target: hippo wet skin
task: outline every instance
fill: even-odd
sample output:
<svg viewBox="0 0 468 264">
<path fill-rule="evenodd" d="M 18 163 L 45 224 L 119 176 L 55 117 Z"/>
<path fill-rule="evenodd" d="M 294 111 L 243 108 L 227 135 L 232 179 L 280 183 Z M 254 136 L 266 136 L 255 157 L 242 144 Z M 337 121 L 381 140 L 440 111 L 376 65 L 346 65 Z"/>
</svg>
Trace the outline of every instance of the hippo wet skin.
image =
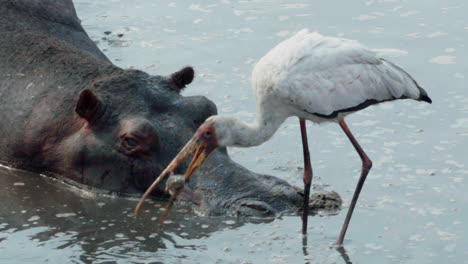
<svg viewBox="0 0 468 264">
<path fill-rule="evenodd" d="M 121 194 L 140 194 L 149 186 L 192 135 L 198 126 L 208 117 L 216 113 L 216 106 L 203 96 L 184 97 L 179 93 L 195 77 L 192 67 L 186 67 L 168 76 L 153 76 L 141 71 L 122 69 L 112 64 L 87 35 L 80 23 L 71 1 L 47 0 L 0 0 L 0 109 L 0 160 L 3 164 L 36 172 L 55 175 L 81 185 Z M 244 215 L 271 216 L 283 211 L 298 211 L 302 200 L 301 191 L 282 180 L 271 176 L 255 174 L 232 161 L 224 148 L 212 154 L 195 175 L 190 185 L 191 189 L 201 197 L 199 202 L 202 213 L 213 215 Z M 314 208 L 340 205 L 339 197 L 316 196 L 312 202 Z M 162 188 L 152 194 L 158 197 L 167 197 Z M 186 171 L 187 163 L 176 172 Z"/>
</svg>

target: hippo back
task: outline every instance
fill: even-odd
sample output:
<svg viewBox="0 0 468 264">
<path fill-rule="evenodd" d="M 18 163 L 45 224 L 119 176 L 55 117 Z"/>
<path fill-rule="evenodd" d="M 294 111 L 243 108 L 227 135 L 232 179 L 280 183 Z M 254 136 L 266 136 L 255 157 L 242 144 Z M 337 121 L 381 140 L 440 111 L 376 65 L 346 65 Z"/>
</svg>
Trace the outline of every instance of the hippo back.
<svg viewBox="0 0 468 264">
<path fill-rule="evenodd" d="M 44 35 L 65 41 L 79 48 L 87 51 L 104 60 L 108 60 L 105 56 L 90 39 L 82 27 L 71 0 L 0 0 L 0 31 L 4 37 L 6 35 L 10 37 L 15 35 L 22 34 Z M 8 40 L 8 43 L 1 43 L 13 46 L 22 45 L 22 43 L 16 43 Z M 4 51 L 2 46 L 0 53 L 2 56 Z"/>
</svg>

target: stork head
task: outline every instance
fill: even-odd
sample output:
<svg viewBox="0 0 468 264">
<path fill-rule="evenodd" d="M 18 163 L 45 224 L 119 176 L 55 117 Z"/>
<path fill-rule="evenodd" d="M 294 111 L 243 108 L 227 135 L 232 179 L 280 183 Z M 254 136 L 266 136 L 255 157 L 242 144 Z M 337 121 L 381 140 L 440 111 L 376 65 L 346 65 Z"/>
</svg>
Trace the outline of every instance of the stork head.
<svg viewBox="0 0 468 264">
<path fill-rule="evenodd" d="M 189 156 L 193 155 L 193 158 L 188 168 L 185 173 L 185 181 L 189 182 L 190 178 L 193 174 L 202 164 L 209 154 L 219 146 L 216 134 L 215 124 L 214 120 L 208 119 L 198 128 L 196 132 L 190 140 L 173 160 L 169 165 L 168 168 L 173 166 L 173 170 L 168 173 L 170 173 L 183 163 Z"/>
</svg>

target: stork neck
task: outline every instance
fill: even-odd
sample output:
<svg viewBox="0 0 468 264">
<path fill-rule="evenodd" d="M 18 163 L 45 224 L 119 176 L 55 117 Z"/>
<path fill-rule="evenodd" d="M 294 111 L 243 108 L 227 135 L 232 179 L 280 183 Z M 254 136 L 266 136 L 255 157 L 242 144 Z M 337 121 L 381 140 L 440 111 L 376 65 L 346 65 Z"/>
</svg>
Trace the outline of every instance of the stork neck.
<svg viewBox="0 0 468 264">
<path fill-rule="evenodd" d="M 230 129 L 232 134 L 231 137 L 232 141 L 230 145 L 241 147 L 257 146 L 261 144 L 270 139 L 284 121 L 286 117 L 275 115 L 274 111 L 264 112 L 260 110 L 257 114 L 256 120 L 253 123 L 249 124 L 237 119 Z"/>
</svg>

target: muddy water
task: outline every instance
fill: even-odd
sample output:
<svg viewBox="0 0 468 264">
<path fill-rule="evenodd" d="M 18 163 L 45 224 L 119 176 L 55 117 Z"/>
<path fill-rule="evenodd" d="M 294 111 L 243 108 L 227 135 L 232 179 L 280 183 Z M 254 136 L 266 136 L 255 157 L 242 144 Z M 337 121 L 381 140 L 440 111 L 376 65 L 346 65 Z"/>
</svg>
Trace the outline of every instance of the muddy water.
<svg viewBox="0 0 468 264">
<path fill-rule="evenodd" d="M 214 101 L 222 114 L 235 114 L 247 120 L 254 120 L 255 105 L 250 86 L 250 74 L 255 61 L 278 42 L 305 26 L 327 35 L 342 36 L 359 40 L 410 72 L 428 92 L 435 103 L 431 105 L 409 101 L 389 103 L 369 108 L 348 118 L 349 126 L 374 162 L 345 241 L 346 257 L 331 247 L 338 234 L 345 212 L 337 216 L 310 218 L 308 247 L 303 248 L 300 236 L 300 219 L 294 215 L 274 219 L 241 221 L 237 219 L 196 216 L 190 207 L 182 205 L 177 207 L 161 233 L 157 233 L 157 218 L 164 203 L 153 202 L 138 220 L 131 215 L 136 200 L 128 198 L 119 198 L 76 189 L 59 182 L 33 174 L 0 168 L 0 263 L 64 263 L 64 259 L 76 263 L 308 263 L 468 263 L 467 219 L 468 213 L 467 179 L 468 175 L 468 37 L 468 6 L 461 0 L 439 1 L 351 1 L 333 4 L 328 1 L 239 1 L 167 2 L 143 0 L 139 1 L 74 1 L 79 15 L 88 33 L 117 65 L 142 69 L 151 73 L 168 74 L 186 65 L 193 65 L 197 72 L 196 81 L 183 93 L 187 95 L 202 94 Z M 359 174 L 360 160 L 338 126 L 331 124 L 318 126 L 309 124 L 309 133 L 315 177 L 316 189 L 337 190 L 348 204 Z M 255 171 L 275 175 L 300 187 L 302 163 L 298 121 L 290 118 L 270 141 L 259 147 L 247 149 L 229 149 L 231 156 L 238 162 Z"/>
</svg>

